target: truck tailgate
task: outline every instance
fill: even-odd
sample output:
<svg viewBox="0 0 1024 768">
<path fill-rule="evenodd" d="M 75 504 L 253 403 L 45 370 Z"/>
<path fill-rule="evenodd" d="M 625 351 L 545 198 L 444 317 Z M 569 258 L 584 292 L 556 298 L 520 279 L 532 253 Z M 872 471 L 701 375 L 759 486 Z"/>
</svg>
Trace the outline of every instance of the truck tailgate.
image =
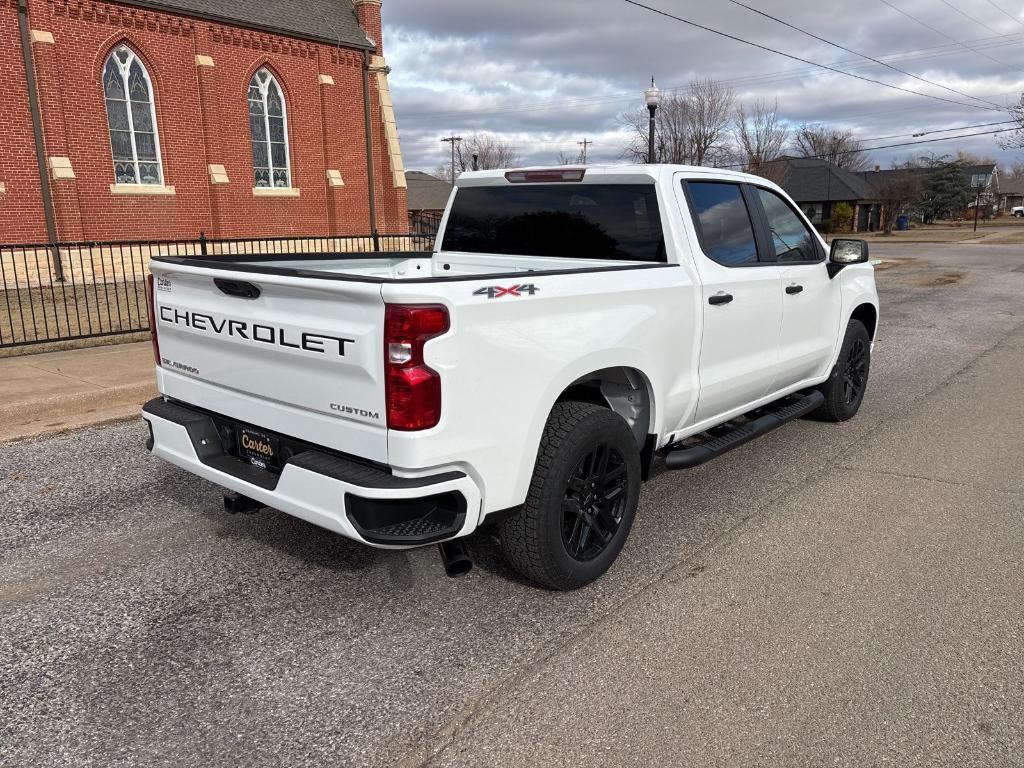
<svg viewBox="0 0 1024 768">
<path fill-rule="evenodd" d="M 375 283 L 234 272 L 153 261 L 155 305 L 161 362 L 159 383 L 163 394 L 247 423 L 375 461 L 388 461 L 383 360 L 384 307 L 379 286 Z"/>
</svg>

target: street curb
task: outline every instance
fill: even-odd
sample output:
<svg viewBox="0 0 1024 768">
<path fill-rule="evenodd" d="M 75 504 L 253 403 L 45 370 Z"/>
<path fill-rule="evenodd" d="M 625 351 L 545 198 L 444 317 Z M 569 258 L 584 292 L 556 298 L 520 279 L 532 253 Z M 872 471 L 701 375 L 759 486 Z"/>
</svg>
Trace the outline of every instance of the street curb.
<svg viewBox="0 0 1024 768">
<path fill-rule="evenodd" d="M 157 395 L 155 383 L 147 382 L 118 386 L 81 394 L 56 396 L 0 407 L 0 442 L 7 442 L 126 420 L 138 416 L 144 403 Z"/>
</svg>

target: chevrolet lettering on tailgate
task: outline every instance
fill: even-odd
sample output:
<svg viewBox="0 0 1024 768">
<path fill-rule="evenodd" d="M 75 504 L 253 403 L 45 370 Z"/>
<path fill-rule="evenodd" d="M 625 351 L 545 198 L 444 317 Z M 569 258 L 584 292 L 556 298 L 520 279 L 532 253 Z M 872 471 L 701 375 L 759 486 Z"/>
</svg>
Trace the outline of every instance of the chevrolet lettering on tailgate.
<svg viewBox="0 0 1024 768">
<path fill-rule="evenodd" d="M 160 322 L 177 325 L 182 325 L 197 331 L 227 336 L 249 341 L 275 345 L 322 354 L 333 354 L 336 349 L 338 356 L 346 356 L 346 344 L 355 344 L 354 339 L 304 331 L 289 331 L 284 328 L 234 319 L 224 318 L 219 319 L 210 314 L 179 310 L 163 304 L 159 309 Z"/>
</svg>

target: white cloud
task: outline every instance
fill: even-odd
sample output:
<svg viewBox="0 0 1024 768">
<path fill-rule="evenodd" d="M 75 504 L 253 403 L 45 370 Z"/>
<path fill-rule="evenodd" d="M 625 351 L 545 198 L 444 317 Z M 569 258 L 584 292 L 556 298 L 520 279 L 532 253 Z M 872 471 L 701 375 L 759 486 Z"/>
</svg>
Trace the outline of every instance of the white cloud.
<svg viewBox="0 0 1024 768">
<path fill-rule="evenodd" d="M 1004 119 L 1006 114 L 937 101 L 830 73 L 656 16 L 619 0 L 522 0 L 492 3 L 464 0 L 384 0 L 384 50 L 393 69 L 392 86 L 407 168 L 432 169 L 444 161 L 447 147 L 439 139 L 451 132 L 493 131 L 517 145 L 527 163 L 551 163 L 560 150 L 572 154 L 583 137 L 595 142 L 589 153 L 597 161 L 617 161 L 625 141 L 615 120 L 622 111 L 640 103 L 643 89 L 653 73 L 662 86 L 683 86 L 697 76 L 725 80 L 741 98 L 777 98 L 783 115 L 792 122 L 821 121 L 846 125 L 865 138 L 920 132 L 936 127 L 978 124 Z M 934 0 L 889 0 L 941 33 L 914 22 L 876 0 L 855 6 L 833 0 L 811 4 L 789 0 L 751 0 L 750 4 L 823 37 L 877 58 L 896 56 L 891 63 L 914 74 L 1001 105 L 1017 99 L 1024 84 L 1024 16 L 1016 22 L 983 0 L 958 0 L 964 13 L 978 20 L 974 23 Z M 865 61 L 725 2 L 680 3 L 667 0 L 650 0 L 650 4 L 726 32 L 805 58 L 913 90 L 964 102 L 968 99 Z M 1000 151 L 992 136 L 876 153 L 876 161 L 886 165 L 896 154 L 967 149 L 1009 162 L 1015 155 Z M 950 37 L 978 50 L 973 52 L 951 42 Z"/>
</svg>

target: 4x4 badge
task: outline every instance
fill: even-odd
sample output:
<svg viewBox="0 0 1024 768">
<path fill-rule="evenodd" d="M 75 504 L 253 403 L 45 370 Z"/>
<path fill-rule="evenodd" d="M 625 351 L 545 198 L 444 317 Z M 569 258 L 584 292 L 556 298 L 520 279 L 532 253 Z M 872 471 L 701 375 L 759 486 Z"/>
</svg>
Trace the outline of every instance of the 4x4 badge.
<svg viewBox="0 0 1024 768">
<path fill-rule="evenodd" d="M 474 291 L 472 295 L 485 295 L 490 299 L 499 298 L 505 296 L 512 296 L 519 297 L 525 294 L 533 295 L 540 290 L 533 284 L 524 284 L 522 285 L 514 285 L 509 287 L 495 286 L 489 286 L 480 288 Z"/>
</svg>

